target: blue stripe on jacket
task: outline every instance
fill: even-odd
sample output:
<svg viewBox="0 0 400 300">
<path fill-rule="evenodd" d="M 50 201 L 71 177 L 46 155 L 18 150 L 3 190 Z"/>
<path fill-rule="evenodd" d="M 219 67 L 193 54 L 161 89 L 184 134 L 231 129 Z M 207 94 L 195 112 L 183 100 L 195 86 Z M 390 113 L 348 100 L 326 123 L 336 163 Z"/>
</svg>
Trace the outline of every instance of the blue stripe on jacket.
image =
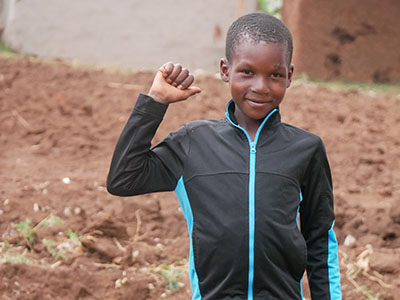
<svg viewBox="0 0 400 300">
<path fill-rule="evenodd" d="M 193 216 L 191 207 L 186 190 L 182 176 L 179 180 L 175 189 L 176 194 L 184 214 L 187 223 L 190 241 L 189 269 L 189 274 L 193 295 L 192 300 L 199 300 L 202 298 L 200 292 L 198 277 L 196 271 L 194 262 L 193 245 L 192 241 L 193 221 Z"/>
</svg>

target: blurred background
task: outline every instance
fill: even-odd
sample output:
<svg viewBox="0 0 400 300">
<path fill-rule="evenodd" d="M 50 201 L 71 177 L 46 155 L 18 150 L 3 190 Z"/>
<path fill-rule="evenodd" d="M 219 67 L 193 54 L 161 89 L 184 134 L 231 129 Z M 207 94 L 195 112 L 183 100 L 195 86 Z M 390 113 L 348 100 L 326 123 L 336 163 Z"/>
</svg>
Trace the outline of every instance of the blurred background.
<svg viewBox="0 0 400 300">
<path fill-rule="evenodd" d="M 167 61 L 177 61 L 190 68 L 202 93 L 170 107 L 152 143 L 157 144 L 170 132 L 193 120 L 223 118 L 226 104 L 230 98 L 229 87 L 218 77 L 219 59 L 224 56 L 225 35 L 232 21 L 248 12 L 263 11 L 276 15 L 287 24 L 293 35 L 295 77 L 280 107 L 283 121 L 320 135 L 324 142 L 332 171 L 335 199 L 335 230 L 338 242 L 343 300 L 396 300 L 400 294 L 400 39 L 400 0 L 394 0 L 147 0 L 0 0 L 0 300 L 74 300 L 158 300 L 163 299 L 186 300 L 192 296 L 188 273 L 189 236 L 181 209 L 174 193 L 160 193 L 123 198 L 111 196 L 106 190 L 106 176 L 115 144 L 139 94 L 147 92 L 159 66 Z M 303 283 L 304 299 L 310 300 L 306 275 Z"/>
<path fill-rule="evenodd" d="M 294 40 L 294 62 L 297 74 L 303 73 L 313 78 L 323 80 L 334 80 L 343 79 L 348 81 L 371 82 L 390 82 L 395 83 L 400 81 L 400 21 L 400 2 L 396 0 L 362 0 L 338 0 L 334 1 L 314 0 L 217 0 L 190 1 L 184 0 L 120 0 L 112 2 L 105 0 L 82 0 L 78 1 L 60 0 L 47 1 L 39 0 L 0 0 L 0 27 L 3 41 L 17 52 L 42 57 L 60 58 L 104 65 L 150 70 L 154 70 L 167 61 L 178 61 L 192 70 L 201 69 L 210 72 L 217 72 L 220 58 L 224 56 L 224 44 L 226 32 L 232 21 L 242 14 L 259 10 L 268 12 L 281 18 L 291 30 Z"/>
</svg>

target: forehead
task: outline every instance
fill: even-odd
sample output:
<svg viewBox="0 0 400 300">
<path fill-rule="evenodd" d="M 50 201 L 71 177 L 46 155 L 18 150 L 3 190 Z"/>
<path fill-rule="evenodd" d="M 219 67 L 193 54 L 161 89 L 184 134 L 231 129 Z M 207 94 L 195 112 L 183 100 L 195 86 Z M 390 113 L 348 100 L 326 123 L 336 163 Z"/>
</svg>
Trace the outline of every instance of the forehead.
<svg viewBox="0 0 400 300">
<path fill-rule="evenodd" d="M 248 63 L 258 65 L 262 64 L 263 65 L 288 65 L 287 56 L 287 46 L 281 43 L 274 43 L 261 41 L 243 40 L 238 42 L 233 49 L 232 56 L 232 63 L 236 64 L 241 63 Z"/>
</svg>

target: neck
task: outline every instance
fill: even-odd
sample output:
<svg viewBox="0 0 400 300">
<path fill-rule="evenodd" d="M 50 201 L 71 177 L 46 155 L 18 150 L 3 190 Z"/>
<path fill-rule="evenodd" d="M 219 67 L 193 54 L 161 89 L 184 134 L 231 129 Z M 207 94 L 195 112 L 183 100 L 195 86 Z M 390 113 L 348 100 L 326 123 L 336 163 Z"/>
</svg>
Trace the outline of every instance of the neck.
<svg viewBox="0 0 400 300">
<path fill-rule="evenodd" d="M 236 109 L 235 114 L 235 116 L 239 126 L 240 126 L 247 132 L 250 137 L 252 141 L 254 141 L 257 131 L 263 120 L 253 120 L 245 117 L 243 113 L 238 109 Z"/>
</svg>

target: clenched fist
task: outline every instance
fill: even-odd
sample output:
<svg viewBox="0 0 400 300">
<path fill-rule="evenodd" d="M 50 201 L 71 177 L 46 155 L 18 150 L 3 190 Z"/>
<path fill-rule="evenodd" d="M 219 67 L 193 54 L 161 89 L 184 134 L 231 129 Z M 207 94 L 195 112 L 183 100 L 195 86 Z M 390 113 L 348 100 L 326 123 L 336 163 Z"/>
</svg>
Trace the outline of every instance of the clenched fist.
<svg viewBox="0 0 400 300">
<path fill-rule="evenodd" d="M 190 75 L 189 71 L 181 66 L 180 64 L 175 64 L 168 62 L 161 67 L 157 72 L 152 85 L 149 92 L 149 96 L 153 98 L 156 101 L 163 103 L 168 104 L 185 100 L 193 95 L 201 92 L 200 88 L 191 86 L 194 81 L 193 75 Z"/>
</svg>

